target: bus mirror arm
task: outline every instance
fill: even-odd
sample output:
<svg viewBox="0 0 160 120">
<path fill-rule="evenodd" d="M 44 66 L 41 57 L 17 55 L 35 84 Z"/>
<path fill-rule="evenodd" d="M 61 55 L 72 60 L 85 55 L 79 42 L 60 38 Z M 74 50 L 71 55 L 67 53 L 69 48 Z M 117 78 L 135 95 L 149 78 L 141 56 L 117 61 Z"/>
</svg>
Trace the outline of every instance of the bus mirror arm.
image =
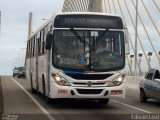
<svg viewBox="0 0 160 120">
<path fill-rule="evenodd" d="M 49 33 L 48 33 L 46 38 L 46 42 L 45 49 L 47 50 L 51 50 L 52 43 L 53 39 L 53 34 Z"/>
</svg>

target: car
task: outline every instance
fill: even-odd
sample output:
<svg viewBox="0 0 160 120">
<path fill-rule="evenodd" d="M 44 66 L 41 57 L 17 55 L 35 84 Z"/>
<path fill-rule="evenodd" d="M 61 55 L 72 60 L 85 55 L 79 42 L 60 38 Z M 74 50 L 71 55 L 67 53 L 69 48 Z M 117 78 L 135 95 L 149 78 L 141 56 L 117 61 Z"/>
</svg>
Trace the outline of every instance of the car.
<svg viewBox="0 0 160 120">
<path fill-rule="evenodd" d="M 160 68 L 153 68 L 155 69 L 150 69 L 140 81 L 139 85 L 140 93 L 140 102 L 145 103 L 146 103 L 149 98 L 157 100 L 160 100 Z"/>
<path fill-rule="evenodd" d="M 23 67 L 19 67 L 18 70 L 18 78 L 25 77 L 26 75 L 26 71 L 25 67 L 21 66 Z"/>
<path fill-rule="evenodd" d="M 15 67 L 13 70 L 13 77 L 17 75 L 18 75 L 18 67 Z"/>
</svg>

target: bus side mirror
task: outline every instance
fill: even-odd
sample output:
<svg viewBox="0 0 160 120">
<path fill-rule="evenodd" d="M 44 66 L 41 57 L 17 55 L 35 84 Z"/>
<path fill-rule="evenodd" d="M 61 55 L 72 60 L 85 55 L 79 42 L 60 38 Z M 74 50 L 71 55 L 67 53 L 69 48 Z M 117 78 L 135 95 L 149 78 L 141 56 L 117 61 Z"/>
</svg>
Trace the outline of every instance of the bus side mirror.
<svg viewBox="0 0 160 120">
<path fill-rule="evenodd" d="M 130 49 L 129 42 L 128 31 L 126 27 L 124 30 L 124 35 L 125 47 L 125 54 L 128 55 L 130 54 Z"/>
<path fill-rule="evenodd" d="M 46 43 L 45 48 L 47 50 L 51 50 L 52 43 L 53 39 L 53 35 L 50 31 L 47 35 L 46 39 Z"/>
</svg>

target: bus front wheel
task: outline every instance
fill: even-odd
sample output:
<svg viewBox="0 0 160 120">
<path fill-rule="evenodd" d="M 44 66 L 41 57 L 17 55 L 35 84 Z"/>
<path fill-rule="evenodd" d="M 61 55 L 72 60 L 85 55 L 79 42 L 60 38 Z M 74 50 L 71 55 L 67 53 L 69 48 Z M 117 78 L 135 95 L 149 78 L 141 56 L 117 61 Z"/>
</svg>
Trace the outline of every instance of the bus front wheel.
<svg viewBox="0 0 160 120">
<path fill-rule="evenodd" d="M 52 103 L 52 99 L 47 96 L 46 97 L 46 102 L 47 104 L 51 104 Z"/>
</svg>

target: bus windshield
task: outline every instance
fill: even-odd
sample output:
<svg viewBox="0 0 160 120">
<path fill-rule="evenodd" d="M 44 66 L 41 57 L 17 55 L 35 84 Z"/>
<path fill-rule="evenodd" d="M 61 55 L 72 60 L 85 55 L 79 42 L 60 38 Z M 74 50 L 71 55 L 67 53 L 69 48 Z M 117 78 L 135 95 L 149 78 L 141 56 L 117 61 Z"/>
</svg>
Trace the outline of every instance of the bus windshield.
<svg viewBox="0 0 160 120">
<path fill-rule="evenodd" d="M 55 30 L 54 33 L 54 42 L 53 47 L 52 58 L 53 66 L 60 69 L 65 70 L 70 70 L 89 71 L 100 71 L 119 70 L 125 67 L 125 63 L 124 34 L 120 31 L 106 31 L 98 30 L 100 31 L 75 30 L 71 29 L 73 30 Z"/>
</svg>

